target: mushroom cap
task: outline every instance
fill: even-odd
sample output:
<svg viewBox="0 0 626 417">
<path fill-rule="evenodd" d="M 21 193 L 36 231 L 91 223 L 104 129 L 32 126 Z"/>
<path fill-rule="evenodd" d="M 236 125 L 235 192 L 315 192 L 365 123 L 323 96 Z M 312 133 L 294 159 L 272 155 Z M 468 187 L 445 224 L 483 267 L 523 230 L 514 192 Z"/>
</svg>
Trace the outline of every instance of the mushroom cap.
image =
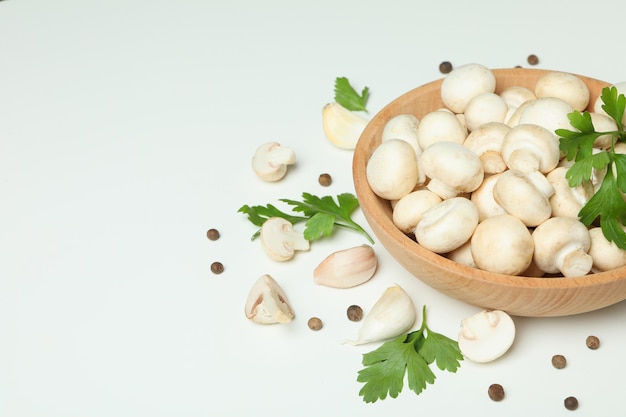
<svg viewBox="0 0 626 417">
<path fill-rule="evenodd" d="M 541 97 L 523 104 L 520 108 L 519 118 L 517 124 L 533 124 L 541 126 L 553 133 L 558 129 L 571 129 L 571 123 L 567 115 L 573 111 L 573 107 L 565 101 L 556 97 Z"/>
<path fill-rule="evenodd" d="M 510 275 L 520 275 L 529 267 L 533 258 L 534 244 L 530 231 L 522 221 L 510 214 L 502 214 L 487 218 L 478 224 L 471 239 L 471 246 L 472 256 L 478 268 L 491 272 Z"/>
<path fill-rule="evenodd" d="M 406 141 L 399 139 L 389 139 L 379 144 L 372 154 L 366 166 L 366 176 L 370 187 L 375 194 L 382 198 L 389 200 L 397 200 L 403 197 L 412 191 L 417 184 L 419 175 L 417 161 L 415 153 L 412 147 Z"/>
<path fill-rule="evenodd" d="M 527 226 L 532 227 L 541 224 L 551 216 L 551 207 L 548 199 L 533 183 L 528 176 L 518 170 L 512 169 L 501 173 L 494 186 L 493 191 L 493 195 L 496 202 L 505 209 L 506 212 L 518 218 Z"/>
<path fill-rule="evenodd" d="M 472 98 L 482 93 L 492 93 L 495 91 L 496 81 L 495 76 L 489 68 L 480 64 L 470 63 L 455 68 L 443 79 L 441 87 L 441 97 L 443 102 L 446 107 L 455 113 L 464 113 L 467 105 Z"/>
<path fill-rule="evenodd" d="M 271 217 L 264 222 L 261 228 L 260 237 L 263 248 L 269 257 L 277 261 L 286 261 L 290 259 L 294 256 L 296 250 L 309 250 L 310 246 L 309 241 L 304 238 L 303 233 L 293 229 L 293 225 L 286 219 L 278 217 Z"/>
<path fill-rule="evenodd" d="M 454 114 L 448 111 L 437 110 L 428 113 L 422 117 L 416 131 L 418 144 L 422 151 L 432 144 L 437 142 L 444 141 L 453 142 L 462 144 L 466 138 L 467 134 L 466 128 Z"/>
<path fill-rule="evenodd" d="M 500 92 L 500 96 L 504 101 L 508 107 L 513 108 L 519 108 L 524 102 L 536 99 L 534 92 L 528 88 L 521 86 L 511 86 L 506 88 Z"/>
<path fill-rule="evenodd" d="M 559 138 L 553 133 L 538 125 L 528 124 L 519 124 L 508 131 L 502 141 L 501 154 L 508 167 L 512 169 L 517 169 L 525 173 L 527 173 L 537 170 L 543 173 L 549 172 L 557 166 L 560 160 Z"/>
<path fill-rule="evenodd" d="M 381 140 L 384 141 L 391 139 L 402 139 L 409 143 L 413 148 L 417 156 L 421 156 L 421 149 L 418 142 L 418 137 L 417 128 L 420 122 L 416 116 L 411 114 L 400 114 L 391 118 L 384 126 Z"/>
<path fill-rule="evenodd" d="M 506 116 L 508 111 L 508 106 L 500 96 L 491 92 L 486 92 L 473 97 L 467 104 L 464 114 L 464 118 L 467 128 L 470 132 L 482 125 L 491 122 L 504 122 Z"/>
<path fill-rule="evenodd" d="M 512 345 L 515 339 L 516 330 L 512 318 L 506 313 L 499 310 L 488 311 L 484 310 L 463 320 L 461 329 L 458 336 L 458 345 L 460 350 L 464 357 L 474 362 L 481 363 L 486 363 L 494 360 L 500 357 L 506 353 Z"/>
<path fill-rule="evenodd" d="M 262 179 L 270 182 L 277 181 L 283 178 L 287 171 L 287 165 L 295 164 L 296 158 L 296 154 L 291 148 L 282 146 L 277 142 L 268 142 L 258 146 L 252 159 L 252 167 L 255 173 Z"/>
<path fill-rule="evenodd" d="M 618 129 L 616 122 L 610 117 L 604 113 L 591 112 L 589 113 L 594 127 L 597 132 L 608 132 L 617 131 Z M 600 136 L 595 140 L 593 144 L 594 148 L 604 149 L 604 150 L 608 149 L 612 146 L 613 142 L 613 136 L 609 134 Z"/>
<path fill-rule="evenodd" d="M 593 265 L 592 269 L 596 272 L 608 271 L 614 269 L 626 266 L 626 250 L 619 249 L 614 243 L 607 240 L 600 227 L 592 227 L 589 232 L 591 243 L 588 253 L 593 258 Z"/>
<path fill-rule="evenodd" d="M 553 195 L 549 197 L 549 201 L 552 208 L 552 216 L 557 217 L 570 217 L 578 219 L 578 214 L 581 209 L 593 195 L 594 191 L 592 182 L 586 181 L 575 187 L 571 187 L 566 177 L 567 167 L 558 166 L 546 175 L 547 180 L 549 181 L 555 191 Z"/>
<path fill-rule="evenodd" d="M 492 174 L 502 172 L 507 169 L 506 164 L 502 158 L 501 154 L 501 150 L 503 139 L 510 129 L 508 125 L 498 122 L 489 122 L 479 126 L 470 132 L 464 141 L 463 145 L 479 156 L 483 165 L 483 169 L 486 174 Z"/>
<path fill-rule="evenodd" d="M 455 197 L 443 201 L 435 205 L 423 213 L 422 219 L 417 225 L 415 232 L 415 236 L 418 243 L 424 247 L 436 253 L 446 253 L 458 248 L 470 239 L 474 230 L 478 223 L 478 212 L 475 206 L 469 199 L 462 197 Z"/>
<path fill-rule="evenodd" d="M 443 198 L 454 197 L 460 193 L 471 192 L 478 188 L 482 182 L 484 177 L 484 172 L 481 160 L 477 155 L 467 148 L 457 142 L 436 142 L 424 150 L 420 159 L 421 168 L 425 175 L 431 180 L 426 187 Z"/>
<path fill-rule="evenodd" d="M 537 98 L 548 97 L 556 97 L 561 99 L 568 103 L 574 110 L 582 111 L 586 109 L 589 103 L 590 97 L 590 93 L 586 84 L 580 79 L 574 75 L 569 73 L 553 71 L 544 75 L 537 80 L 534 91 Z"/>
<path fill-rule="evenodd" d="M 471 251 L 471 242 L 469 240 L 456 249 L 445 254 L 445 257 L 457 263 L 468 266 L 474 268 L 478 268 L 473 258 Z"/>
<path fill-rule="evenodd" d="M 591 241 L 587 227 L 577 219 L 566 217 L 552 217 L 536 227 L 532 234 L 535 245 L 534 261 L 538 267 L 547 273 L 562 273 L 565 277 L 584 276 L 591 270 L 593 260 L 587 253 L 590 247 Z"/>
<path fill-rule="evenodd" d="M 506 213 L 505 209 L 495 201 L 493 194 L 493 189 L 497 180 L 498 180 L 500 174 L 492 174 L 494 175 L 486 176 L 479 188 L 472 192 L 470 198 L 477 208 L 479 215 L 479 221 L 482 221 L 489 217 Z"/>
<path fill-rule="evenodd" d="M 247 318 L 255 322 L 262 324 L 285 323 L 291 322 L 295 315 L 288 302 L 287 297 L 280 285 L 270 275 L 265 274 L 258 279 L 250 289 L 245 305 L 244 311 Z"/>
<path fill-rule="evenodd" d="M 606 114 L 602 108 L 603 104 L 600 94 L 594 103 L 594 112 Z M 611 86 L 616 88 L 619 94 L 626 94 L 626 81 L 622 81 L 614 84 Z M 625 112 L 622 119 L 622 124 L 626 126 L 626 112 Z"/>
<path fill-rule="evenodd" d="M 424 212 L 443 200 L 438 195 L 427 189 L 420 189 L 412 192 L 403 197 L 394 204 L 392 216 L 393 223 L 405 234 L 413 234 L 417 225 L 422 218 Z"/>
</svg>

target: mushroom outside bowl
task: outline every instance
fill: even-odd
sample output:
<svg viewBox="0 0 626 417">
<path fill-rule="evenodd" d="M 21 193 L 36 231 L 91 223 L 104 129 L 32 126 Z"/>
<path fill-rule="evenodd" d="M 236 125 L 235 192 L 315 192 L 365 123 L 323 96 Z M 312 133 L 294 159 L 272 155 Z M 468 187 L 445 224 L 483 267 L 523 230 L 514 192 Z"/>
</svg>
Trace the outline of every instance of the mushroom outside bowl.
<svg viewBox="0 0 626 417">
<path fill-rule="evenodd" d="M 451 297 L 485 309 L 507 311 L 510 315 L 533 317 L 565 316 L 588 312 L 612 305 L 626 299 L 626 267 L 574 278 L 554 277 L 539 278 L 498 274 L 459 264 L 426 249 L 396 227 L 392 220 L 392 209 L 389 201 L 379 197 L 371 190 L 366 177 L 366 168 L 368 160 L 381 141 L 381 135 L 387 121 L 398 114 L 413 114 L 419 119 L 429 112 L 444 107 L 440 93 L 443 78 L 411 90 L 393 101 L 372 118 L 361 135 L 354 151 L 353 162 L 353 181 L 363 214 L 380 242 L 401 265 L 416 277 L 433 288 Z M 538 78 L 545 74 L 548 70 L 515 68 L 493 70 L 496 80 L 496 94 L 510 86 L 524 86 L 532 90 Z M 589 86 L 590 93 L 589 110 L 601 92 L 609 83 L 583 76 L 577 76 Z"/>
</svg>

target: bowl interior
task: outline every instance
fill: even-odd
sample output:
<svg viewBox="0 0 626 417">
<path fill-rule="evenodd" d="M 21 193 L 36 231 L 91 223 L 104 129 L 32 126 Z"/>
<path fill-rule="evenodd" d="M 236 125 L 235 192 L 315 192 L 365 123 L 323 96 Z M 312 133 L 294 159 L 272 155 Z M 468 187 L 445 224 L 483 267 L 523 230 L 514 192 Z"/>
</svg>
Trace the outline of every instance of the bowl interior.
<svg viewBox="0 0 626 417">
<path fill-rule="evenodd" d="M 626 267 L 577 278 L 534 278 L 496 274 L 459 264 L 423 248 L 393 225 L 391 203 L 375 195 L 367 183 L 365 171 L 369 158 L 381 141 L 382 131 L 387 121 L 399 114 L 413 114 L 419 119 L 429 112 L 444 107 L 440 94 L 442 78 L 409 91 L 390 103 L 374 116 L 363 132 L 354 151 L 353 162 L 353 180 L 363 213 L 374 233 L 382 244 L 403 267 L 428 285 L 447 295 L 485 309 L 501 309 L 513 315 L 538 317 L 543 316 L 563 316 L 587 312 L 608 306 L 626 299 Z M 496 94 L 510 86 L 522 86 L 533 89 L 538 78 L 549 70 L 513 68 L 515 69 L 493 69 L 497 81 Z M 601 90 L 610 83 L 578 75 L 590 89 L 590 111 Z"/>
</svg>

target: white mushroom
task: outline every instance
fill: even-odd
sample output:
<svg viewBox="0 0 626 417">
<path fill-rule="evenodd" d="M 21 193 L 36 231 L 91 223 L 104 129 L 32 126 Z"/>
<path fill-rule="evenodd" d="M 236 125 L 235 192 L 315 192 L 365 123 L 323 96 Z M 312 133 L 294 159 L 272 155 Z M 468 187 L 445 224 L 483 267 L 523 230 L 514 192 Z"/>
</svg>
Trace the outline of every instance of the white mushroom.
<svg viewBox="0 0 626 417">
<path fill-rule="evenodd" d="M 393 208 L 392 219 L 395 226 L 404 233 L 408 235 L 414 234 L 416 226 L 422 218 L 424 212 L 443 200 L 438 195 L 427 189 L 420 189 L 412 192 L 403 197 L 394 204 Z"/>
<path fill-rule="evenodd" d="M 283 146 L 276 142 L 268 142 L 258 147 L 252 159 L 252 167 L 255 173 L 262 179 L 270 182 L 277 181 L 283 178 L 287 171 L 287 166 L 295 163 L 296 159 L 295 153 L 291 148 Z"/>
<path fill-rule="evenodd" d="M 559 141 L 557 135 L 538 125 L 528 124 L 519 124 L 508 131 L 502 141 L 501 154 L 503 159 L 509 168 L 519 170 L 525 173 L 529 173 L 533 171 L 539 171 L 543 173 L 549 172 L 556 167 L 560 159 Z"/>
<path fill-rule="evenodd" d="M 424 212 L 421 220 L 417 225 L 415 232 L 415 236 L 418 243 L 433 252 L 442 254 L 452 251 L 456 249 L 469 240 L 474 230 L 478 223 L 478 212 L 475 206 L 469 199 L 462 197 L 455 197 L 443 201 Z"/>
<path fill-rule="evenodd" d="M 452 142 L 436 142 L 424 150 L 420 162 L 423 171 L 430 180 L 426 187 L 444 199 L 454 197 L 462 193 L 472 192 L 479 187 L 483 180 L 484 174 L 482 163 L 477 155 L 462 145 Z"/>
<path fill-rule="evenodd" d="M 260 277 L 251 288 L 248 295 L 244 310 L 247 318 L 253 321 L 261 324 L 288 323 L 292 321 L 294 317 L 294 313 L 288 302 L 287 298 L 283 290 L 277 282 L 269 275 L 265 274 Z"/>
<path fill-rule="evenodd" d="M 537 98 L 532 90 L 522 86 L 511 86 L 506 88 L 500 92 L 500 97 L 502 98 L 509 108 L 519 108 L 524 102 L 536 99 Z"/>
<path fill-rule="evenodd" d="M 442 141 L 454 142 L 462 145 L 467 135 L 467 130 L 455 115 L 447 111 L 432 111 L 422 117 L 416 131 L 418 143 L 422 151 L 434 143 Z"/>
<path fill-rule="evenodd" d="M 603 104 L 601 97 L 599 95 L 594 103 L 594 112 L 606 114 L 602 108 Z M 611 87 L 615 87 L 617 90 L 618 94 L 626 94 L 626 81 L 622 81 L 612 85 Z M 622 124 L 626 126 L 626 112 L 625 112 L 622 119 Z"/>
<path fill-rule="evenodd" d="M 552 216 L 559 217 L 570 217 L 578 219 L 578 213 L 586 203 L 594 194 L 593 184 L 589 181 L 585 181 L 581 184 L 571 188 L 566 177 L 567 168 L 560 166 L 550 172 L 545 176 L 555 190 L 554 194 L 548 199 L 552 208 Z"/>
<path fill-rule="evenodd" d="M 505 214 L 506 210 L 499 204 L 495 200 L 493 194 L 493 189 L 500 175 L 499 173 L 486 177 L 480 187 L 471 193 L 470 199 L 475 205 L 479 214 L 479 221 L 482 221 L 489 217 L 501 214 Z"/>
<path fill-rule="evenodd" d="M 445 257 L 457 263 L 468 266 L 474 268 L 478 268 L 473 258 L 471 251 L 471 241 L 468 241 L 462 245 L 458 248 L 452 251 L 445 254 Z"/>
<path fill-rule="evenodd" d="M 412 191 L 418 182 L 418 170 L 417 161 L 414 150 L 406 141 L 399 139 L 390 139 L 383 142 L 375 149 L 367 163 L 366 170 L 366 176 L 369 185 L 373 192 L 380 197 L 389 200 L 397 200 L 401 198 Z"/>
<path fill-rule="evenodd" d="M 481 363 L 486 363 L 494 360 L 505 354 L 511 347 L 515 339 L 516 332 L 514 323 L 511 317 L 505 312 L 498 310 L 489 311 L 485 310 L 463 320 L 461 329 L 458 338 L 458 345 L 460 350 L 464 357 L 474 362 Z"/>
<path fill-rule="evenodd" d="M 493 122 L 504 123 L 508 110 L 508 106 L 500 96 L 491 92 L 482 93 L 472 98 L 468 103 L 465 110 L 464 115 L 465 124 L 470 132 L 482 125 L 486 123 Z"/>
<path fill-rule="evenodd" d="M 535 124 L 545 128 L 550 132 L 554 132 L 558 129 L 571 129 L 571 123 L 567 115 L 573 111 L 572 106 L 560 98 L 554 97 L 544 97 L 524 103 L 523 108 L 519 115 L 519 119 L 518 124 Z"/>
<path fill-rule="evenodd" d="M 443 79 L 441 87 L 441 97 L 444 105 L 455 113 L 464 113 L 468 102 L 474 97 L 482 93 L 491 93 L 495 92 L 496 80 L 495 76 L 490 69 L 480 64 L 470 63 L 455 68 Z"/>
<path fill-rule="evenodd" d="M 592 271 L 596 273 L 611 270 L 625 266 L 626 266 L 626 250 L 623 250 L 617 247 L 614 242 L 610 242 L 604 235 L 600 227 L 592 227 L 589 231 L 591 243 L 588 253 L 593 259 Z"/>
<path fill-rule="evenodd" d="M 576 219 L 565 217 L 552 217 L 536 227 L 532 234 L 535 245 L 534 261 L 540 269 L 550 274 L 561 273 L 566 277 L 576 277 L 585 275 L 590 272 L 593 262 L 592 257 L 587 253 L 591 242 L 589 232 L 586 226 Z"/>
<path fill-rule="evenodd" d="M 418 137 L 417 128 L 420 122 L 418 118 L 411 114 L 400 114 L 391 118 L 384 126 L 381 140 L 384 141 L 391 139 L 401 139 L 409 143 L 413 148 L 417 157 L 421 155 L 422 151 L 418 142 Z"/>
<path fill-rule="evenodd" d="M 551 217 L 551 207 L 547 195 L 530 180 L 529 176 L 517 170 L 508 170 L 501 173 L 494 186 L 493 191 L 493 195 L 496 202 L 506 210 L 506 212 L 520 219 L 526 226 L 533 227 L 538 225 Z"/>
<path fill-rule="evenodd" d="M 471 238 L 471 248 L 472 256 L 478 268 L 491 272 L 510 275 L 519 275 L 526 271 L 530 265 L 533 258 L 534 244 L 530 231 L 522 221 L 515 217 L 508 214 L 502 214 L 487 218 L 478 224 Z"/>
<path fill-rule="evenodd" d="M 505 136 L 509 131 L 510 127 L 503 123 L 495 122 L 489 122 L 481 125 L 470 132 L 463 144 L 466 147 L 479 156 L 482 163 L 485 174 L 492 174 L 502 172 L 507 169 L 506 164 L 502 158 L 501 151 L 502 143 Z"/>
<path fill-rule="evenodd" d="M 603 113 L 590 112 L 590 115 L 594 128 L 596 132 L 613 132 L 618 130 L 615 120 Z M 608 134 L 600 136 L 595 140 L 593 146 L 597 148 L 605 150 L 610 148 L 613 144 L 613 135 Z"/>
<path fill-rule="evenodd" d="M 278 217 L 271 217 L 264 222 L 261 228 L 260 237 L 263 248 L 269 257 L 277 261 L 286 261 L 290 259 L 294 256 L 296 250 L 304 251 L 309 250 L 310 246 L 309 241 L 305 239 L 302 232 L 296 231 L 288 220 Z"/>
<path fill-rule="evenodd" d="M 536 82 L 534 91 L 537 98 L 548 97 L 556 97 L 561 99 L 568 103 L 574 110 L 582 111 L 587 108 L 590 98 L 590 93 L 586 84 L 580 79 L 574 75 L 569 73 L 559 72 L 552 71 L 540 77 Z"/>
<path fill-rule="evenodd" d="M 332 144 L 340 148 L 347 149 L 354 149 L 359 138 L 368 122 L 369 121 L 356 113 L 347 109 L 336 102 L 332 102 L 325 105 L 322 110 L 322 122 L 325 135 Z"/>
</svg>

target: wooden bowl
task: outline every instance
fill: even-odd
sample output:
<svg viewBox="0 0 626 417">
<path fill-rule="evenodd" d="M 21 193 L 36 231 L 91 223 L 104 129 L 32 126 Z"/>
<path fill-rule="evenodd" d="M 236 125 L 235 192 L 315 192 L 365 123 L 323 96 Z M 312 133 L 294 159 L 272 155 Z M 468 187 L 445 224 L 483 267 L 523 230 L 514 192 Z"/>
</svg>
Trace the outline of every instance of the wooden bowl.
<svg viewBox="0 0 626 417">
<path fill-rule="evenodd" d="M 462 265 L 425 249 L 393 225 L 391 203 L 375 195 L 369 187 L 366 177 L 366 164 L 375 149 L 380 143 L 382 131 L 388 120 L 399 114 L 414 114 L 418 119 L 431 111 L 444 107 L 440 97 L 440 88 L 443 78 L 411 90 L 384 107 L 369 123 L 362 134 L 354 151 L 353 162 L 353 177 L 356 193 L 365 217 L 380 242 L 405 269 L 431 287 L 449 296 L 484 309 L 503 310 L 512 315 L 534 317 L 564 316 L 593 311 L 626 300 L 626 267 L 576 278 L 537 278 L 497 274 Z M 497 81 L 496 94 L 509 86 L 518 85 L 533 89 L 537 79 L 548 71 L 536 69 L 495 69 L 494 73 Z M 588 86 L 591 93 L 589 111 L 604 86 L 609 83 L 583 76 L 579 76 Z"/>
</svg>

